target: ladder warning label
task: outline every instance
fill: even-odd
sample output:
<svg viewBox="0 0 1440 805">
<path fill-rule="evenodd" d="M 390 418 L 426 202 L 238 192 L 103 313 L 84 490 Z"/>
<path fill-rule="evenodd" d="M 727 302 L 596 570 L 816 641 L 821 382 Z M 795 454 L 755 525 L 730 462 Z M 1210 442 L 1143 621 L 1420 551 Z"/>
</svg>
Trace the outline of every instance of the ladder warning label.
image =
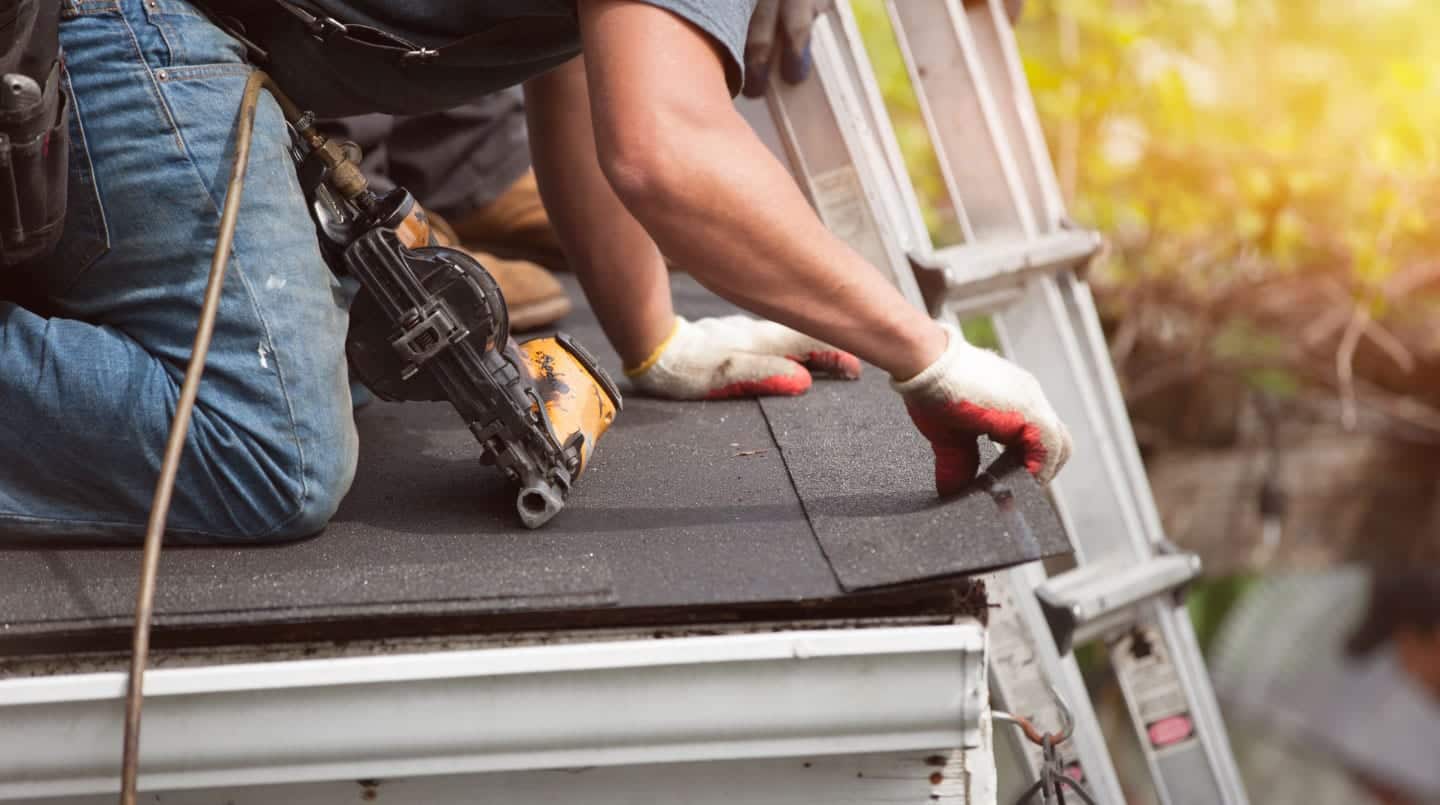
<svg viewBox="0 0 1440 805">
<path fill-rule="evenodd" d="M 1143 726 L 1151 748 L 1156 751 L 1175 750 L 1190 745 L 1198 736 L 1186 693 L 1161 637 L 1153 628 L 1146 627 L 1133 631 L 1117 642 L 1112 652 L 1112 660 L 1122 682 L 1128 690 L 1130 702 L 1136 718 Z"/>
<path fill-rule="evenodd" d="M 870 210 L 858 173 L 852 165 L 847 165 L 818 174 L 812 179 L 811 186 L 818 215 L 830 231 L 876 266 L 885 266 L 887 261 L 884 245 Z"/>
</svg>

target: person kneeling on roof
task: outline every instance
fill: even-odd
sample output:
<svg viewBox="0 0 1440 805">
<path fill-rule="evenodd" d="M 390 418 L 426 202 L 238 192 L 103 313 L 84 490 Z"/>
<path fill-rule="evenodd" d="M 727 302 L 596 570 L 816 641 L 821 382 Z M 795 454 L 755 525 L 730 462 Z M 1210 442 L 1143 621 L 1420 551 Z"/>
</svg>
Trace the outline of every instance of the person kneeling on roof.
<svg viewBox="0 0 1440 805">
<path fill-rule="evenodd" d="M 855 378 L 863 359 L 890 374 L 917 427 L 933 443 L 939 492 L 957 491 L 978 472 L 977 435 L 985 434 L 1017 451 L 1037 478 L 1048 482 L 1069 456 L 1069 436 L 1033 376 L 910 306 L 880 273 L 824 228 L 793 181 L 735 110 L 732 99 L 744 83 L 744 47 L 755 2 L 724 0 L 205 0 L 119 0 L 69 6 L 60 30 L 74 103 L 69 218 L 58 250 L 0 281 L 0 532 L 133 539 L 143 526 L 207 274 L 233 148 L 234 116 L 250 66 L 241 37 L 296 103 L 325 117 L 371 112 L 417 114 L 447 108 L 523 82 L 535 174 L 567 259 L 635 387 L 645 394 L 680 399 L 803 393 L 816 373 Z M 200 540 L 285 539 L 314 533 L 333 515 L 353 476 L 358 451 L 344 364 L 345 299 L 325 264 L 287 152 L 289 135 L 276 103 L 262 101 L 228 282 L 170 517 L 170 535 Z M 674 314 L 663 253 L 719 295 L 769 321 L 738 317 L 688 321 Z"/>
</svg>

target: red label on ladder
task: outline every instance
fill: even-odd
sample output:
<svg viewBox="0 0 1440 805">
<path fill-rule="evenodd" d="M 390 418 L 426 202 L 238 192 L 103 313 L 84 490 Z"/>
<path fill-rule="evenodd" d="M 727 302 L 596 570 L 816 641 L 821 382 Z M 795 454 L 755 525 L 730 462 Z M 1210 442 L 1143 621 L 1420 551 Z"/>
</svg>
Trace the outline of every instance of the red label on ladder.
<svg viewBox="0 0 1440 805">
<path fill-rule="evenodd" d="M 1158 750 L 1184 741 L 1193 736 L 1195 731 L 1194 723 L 1189 714 L 1185 713 L 1164 718 L 1151 723 L 1147 724 L 1147 733 L 1152 746 Z"/>
<path fill-rule="evenodd" d="M 1165 644 L 1154 627 L 1139 627 L 1119 640 L 1112 653 L 1112 661 L 1128 691 L 1128 695 L 1136 720 L 1144 726 L 1146 736 L 1153 751 L 1174 750 L 1198 738 L 1197 728 L 1184 690 Z"/>
</svg>

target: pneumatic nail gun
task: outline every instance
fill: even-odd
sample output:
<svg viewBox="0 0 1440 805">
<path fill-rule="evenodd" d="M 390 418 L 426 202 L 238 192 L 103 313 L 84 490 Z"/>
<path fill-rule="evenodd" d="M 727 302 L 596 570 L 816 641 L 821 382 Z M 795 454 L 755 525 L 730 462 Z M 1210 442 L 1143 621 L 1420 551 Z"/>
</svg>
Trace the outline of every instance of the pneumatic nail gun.
<svg viewBox="0 0 1440 805">
<path fill-rule="evenodd" d="M 313 117 L 306 113 L 290 121 L 294 160 L 331 269 L 358 279 L 361 289 L 353 303 L 346 347 L 352 374 L 383 399 L 449 401 L 481 445 L 484 458 L 500 467 L 518 486 L 517 509 L 524 526 L 537 529 L 562 510 L 572 486 L 621 407 L 621 397 L 613 382 L 585 350 L 564 334 L 517 343 L 510 338 L 507 309 L 497 283 L 483 266 L 463 251 L 436 245 L 422 207 L 402 187 L 382 195 L 371 190 L 359 167 L 359 148 L 327 138 L 316 129 Z"/>
</svg>

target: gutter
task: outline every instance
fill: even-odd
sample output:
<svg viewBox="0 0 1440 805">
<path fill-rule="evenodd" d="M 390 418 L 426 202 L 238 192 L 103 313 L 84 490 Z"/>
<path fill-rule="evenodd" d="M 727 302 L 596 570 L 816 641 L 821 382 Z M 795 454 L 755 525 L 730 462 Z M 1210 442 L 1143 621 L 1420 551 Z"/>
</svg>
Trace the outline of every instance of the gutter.
<svg viewBox="0 0 1440 805">
<path fill-rule="evenodd" d="M 147 673 L 141 788 L 150 791 L 506 771 L 976 747 L 987 705 L 985 632 L 977 622 L 967 620 L 945 625 L 635 640 L 164 669 Z M 116 792 L 125 678 L 121 672 L 0 680 L 0 801 Z"/>
</svg>

